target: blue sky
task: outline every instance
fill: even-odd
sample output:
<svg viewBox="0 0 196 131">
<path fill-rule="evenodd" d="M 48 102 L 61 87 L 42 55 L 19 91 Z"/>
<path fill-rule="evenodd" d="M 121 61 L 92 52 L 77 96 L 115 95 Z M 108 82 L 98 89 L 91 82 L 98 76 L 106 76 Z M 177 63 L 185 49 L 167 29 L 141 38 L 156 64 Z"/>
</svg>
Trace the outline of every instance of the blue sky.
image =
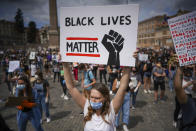
<svg viewBox="0 0 196 131">
<path fill-rule="evenodd" d="M 66 7 L 87 6 L 110 5 L 131 4 L 140 4 L 139 21 L 141 21 L 150 18 L 157 15 L 164 15 L 162 14 L 172 15 L 176 13 L 179 9 L 185 9 L 191 11 L 195 11 L 196 9 L 196 0 L 57 0 L 57 4 L 58 12 L 59 13 L 60 6 L 61 7 Z M 37 29 L 45 25 L 49 25 L 49 0 L 0 0 L 0 19 L 5 19 L 10 21 L 14 21 L 14 19 L 16 12 L 17 8 L 20 8 L 23 12 L 23 16 L 25 24 L 26 27 L 30 21 L 35 21 L 37 25 Z"/>
</svg>

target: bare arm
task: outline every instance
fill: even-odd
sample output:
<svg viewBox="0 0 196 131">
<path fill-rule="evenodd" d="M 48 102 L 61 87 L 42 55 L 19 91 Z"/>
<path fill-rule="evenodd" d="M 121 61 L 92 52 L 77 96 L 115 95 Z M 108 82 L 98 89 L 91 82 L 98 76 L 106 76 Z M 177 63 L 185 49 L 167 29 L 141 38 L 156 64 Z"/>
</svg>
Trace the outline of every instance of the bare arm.
<svg viewBox="0 0 196 131">
<path fill-rule="evenodd" d="M 187 101 L 188 99 L 186 94 L 185 93 L 184 89 L 182 87 L 182 72 L 180 68 L 181 67 L 178 67 L 174 80 L 174 85 L 176 93 L 177 98 L 180 104 L 184 104 L 188 102 Z"/>
<path fill-rule="evenodd" d="M 47 88 L 46 96 L 48 99 L 49 95 L 49 87 L 47 85 L 46 90 Z"/>
<path fill-rule="evenodd" d="M 183 89 L 188 87 L 192 85 L 193 83 L 193 81 L 190 81 L 188 82 L 184 85 L 182 87 Z"/>
<path fill-rule="evenodd" d="M 158 72 L 154 72 L 154 75 L 157 77 L 159 77 L 163 75 L 156 73 Z"/>
<path fill-rule="evenodd" d="M 77 104 L 83 109 L 86 101 L 86 99 L 74 86 L 72 76 L 70 70 L 69 64 L 67 63 L 63 63 L 64 74 L 64 78 L 66 82 L 66 84 L 70 94 Z"/>
<path fill-rule="evenodd" d="M 84 86 L 84 88 L 87 88 L 91 86 L 96 83 L 96 80 L 94 79 L 92 79 L 92 82 L 88 85 Z"/>
<path fill-rule="evenodd" d="M 130 72 L 130 68 L 128 67 L 124 67 L 123 70 L 123 75 L 120 81 L 120 87 L 117 92 L 117 93 L 114 98 L 112 103 L 113 103 L 114 110 L 116 114 L 117 114 L 123 102 L 125 93 L 127 89 L 129 81 Z"/>
</svg>

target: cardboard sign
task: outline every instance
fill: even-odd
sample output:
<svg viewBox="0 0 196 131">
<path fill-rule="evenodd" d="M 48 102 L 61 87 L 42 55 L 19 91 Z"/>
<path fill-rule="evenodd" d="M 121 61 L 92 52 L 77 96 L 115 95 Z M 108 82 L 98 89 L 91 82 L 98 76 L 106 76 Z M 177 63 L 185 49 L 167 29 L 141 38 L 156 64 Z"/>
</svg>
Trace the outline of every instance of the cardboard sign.
<svg viewBox="0 0 196 131">
<path fill-rule="evenodd" d="M 135 66 L 135 59 L 132 57 L 133 53 L 136 49 L 137 34 L 138 22 L 138 15 L 139 7 L 136 3 L 132 5 L 126 5 L 106 6 L 68 7 L 64 7 L 60 9 L 60 50 L 62 61 L 69 62 L 89 63 L 100 64 L 116 65 L 129 66 Z"/>
<path fill-rule="evenodd" d="M 147 61 L 148 59 L 148 54 L 138 54 L 139 56 L 139 60 L 142 61 Z"/>
<path fill-rule="evenodd" d="M 30 60 L 34 60 L 35 58 L 35 53 L 37 52 L 31 52 L 29 58 Z"/>
<path fill-rule="evenodd" d="M 196 25 L 196 11 L 189 13 L 184 15 L 173 18 L 168 20 L 168 22 L 170 30 L 172 36 L 175 49 L 177 53 L 180 65 L 181 66 L 189 65 L 192 64 L 196 63 Z"/>
<path fill-rule="evenodd" d="M 20 61 L 9 61 L 9 67 L 8 72 L 12 72 L 16 70 L 16 69 L 20 67 Z"/>
</svg>

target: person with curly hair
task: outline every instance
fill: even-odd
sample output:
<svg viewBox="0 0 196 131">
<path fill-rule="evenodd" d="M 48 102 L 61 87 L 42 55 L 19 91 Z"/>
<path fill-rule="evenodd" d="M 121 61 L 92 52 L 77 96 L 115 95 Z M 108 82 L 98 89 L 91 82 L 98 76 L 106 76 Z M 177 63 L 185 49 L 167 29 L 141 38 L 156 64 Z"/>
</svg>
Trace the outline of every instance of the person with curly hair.
<svg viewBox="0 0 196 131">
<path fill-rule="evenodd" d="M 68 90 L 72 97 L 75 101 L 84 111 L 84 131 L 97 130 L 112 131 L 116 130 L 115 123 L 115 117 L 119 110 L 123 102 L 124 98 L 128 85 L 129 80 L 130 68 L 128 67 L 124 67 L 123 71 L 124 73 L 121 79 L 120 86 L 115 96 L 111 101 L 110 99 L 110 95 L 107 86 L 101 83 L 95 83 L 92 87 L 90 91 L 90 96 L 86 98 L 85 97 L 85 96 L 80 93 L 77 88 L 74 87 L 72 76 L 70 71 L 70 67 L 68 63 L 63 63 L 64 71 L 64 78 L 66 82 Z"/>
</svg>

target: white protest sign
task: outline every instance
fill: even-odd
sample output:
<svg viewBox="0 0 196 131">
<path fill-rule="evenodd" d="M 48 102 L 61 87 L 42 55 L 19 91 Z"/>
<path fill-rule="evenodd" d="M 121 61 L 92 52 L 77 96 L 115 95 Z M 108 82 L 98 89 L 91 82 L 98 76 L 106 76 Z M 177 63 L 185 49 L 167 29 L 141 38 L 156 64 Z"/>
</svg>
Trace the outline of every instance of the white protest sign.
<svg viewBox="0 0 196 131">
<path fill-rule="evenodd" d="M 16 69 L 20 67 L 20 61 L 9 61 L 9 67 L 8 72 L 12 72 L 16 70 Z"/>
<path fill-rule="evenodd" d="M 139 54 L 139 60 L 142 61 L 147 61 L 148 59 L 148 54 Z"/>
<path fill-rule="evenodd" d="M 102 6 L 68 7 L 62 7 L 60 10 L 60 52 L 62 57 L 62 61 L 69 62 L 89 63 L 100 64 L 116 65 L 129 66 L 135 66 L 135 59 L 132 57 L 133 53 L 136 49 L 137 34 L 139 5 L 135 4 L 131 4 L 129 5 Z"/>
<path fill-rule="evenodd" d="M 0 54 L 4 54 L 4 51 L 0 51 Z"/>
<path fill-rule="evenodd" d="M 180 65 L 181 66 L 183 66 L 196 63 L 196 11 L 190 13 L 176 17 L 168 20 L 168 25 L 169 23 L 170 30 L 173 40 L 175 49 L 177 53 Z"/>
<path fill-rule="evenodd" d="M 57 61 L 57 55 L 52 55 L 52 60 Z"/>
<path fill-rule="evenodd" d="M 31 52 L 29 58 L 30 60 L 34 60 L 35 58 L 35 53 L 37 52 Z"/>
</svg>

